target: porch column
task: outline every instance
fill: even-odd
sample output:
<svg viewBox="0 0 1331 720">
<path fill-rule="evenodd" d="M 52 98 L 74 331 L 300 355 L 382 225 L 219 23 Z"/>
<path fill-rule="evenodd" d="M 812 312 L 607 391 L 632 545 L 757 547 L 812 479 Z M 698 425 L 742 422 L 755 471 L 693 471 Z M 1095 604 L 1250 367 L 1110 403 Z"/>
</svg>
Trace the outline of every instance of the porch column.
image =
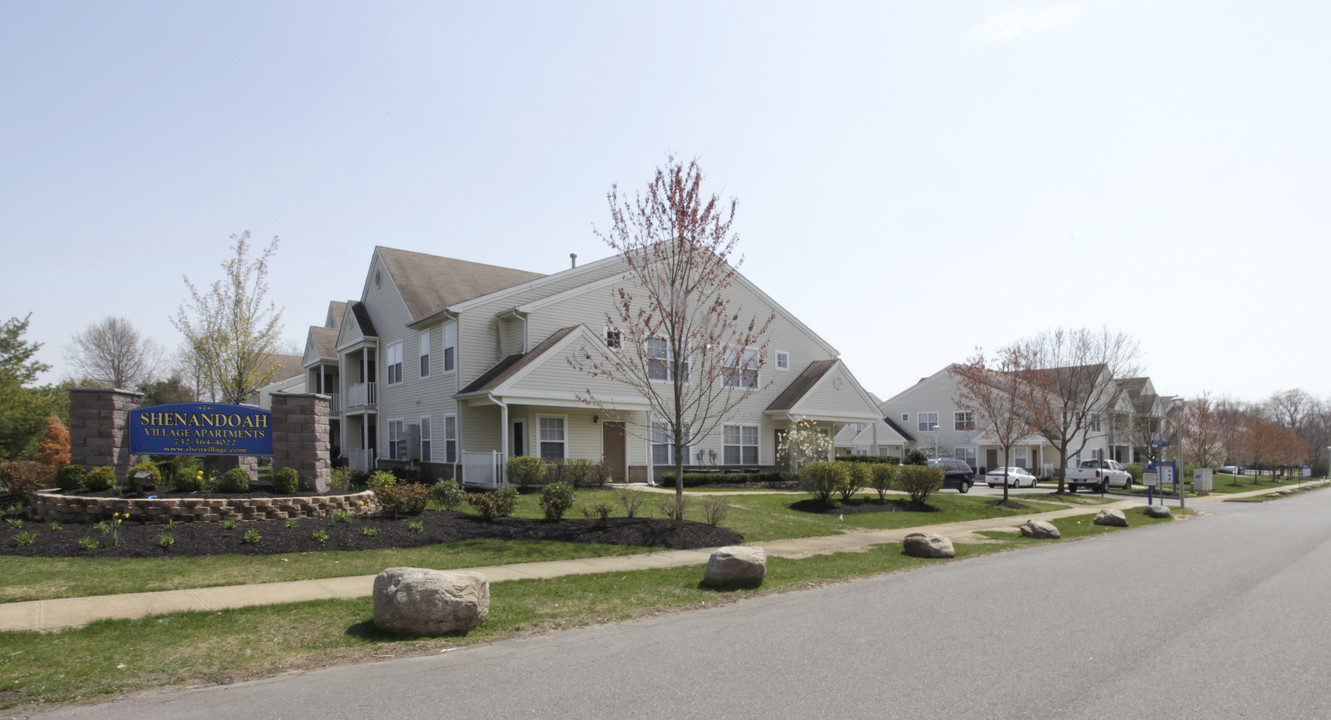
<svg viewBox="0 0 1331 720">
<path fill-rule="evenodd" d="M 647 476 L 646 481 L 649 486 L 655 485 L 654 478 L 654 470 L 652 446 L 652 436 L 654 431 L 654 427 L 652 421 L 652 414 L 650 408 L 646 412 L 646 446 Z M 627 481 L 627 472 L 626 474 L 626 483 Z"/>
<path fill-rule="evenodd" d="M 877 427 L 878 423 L 874 422 L 872 426 L 872 440 L 873 442 L 872 447 L 874 456 L 878 456 L 880 451 L 878 438 Z"/>
<path fill-rule="evenodd" d="M 509 409 L 506 403 L 500 403 L 501 425 L 501 443 L 500 456 L 502 461 L 500 468 L 500 478 L 501 484 L 507 484 L 506 473 L 506 468 L 510 445 L 509 442 Z"/>
</svg>

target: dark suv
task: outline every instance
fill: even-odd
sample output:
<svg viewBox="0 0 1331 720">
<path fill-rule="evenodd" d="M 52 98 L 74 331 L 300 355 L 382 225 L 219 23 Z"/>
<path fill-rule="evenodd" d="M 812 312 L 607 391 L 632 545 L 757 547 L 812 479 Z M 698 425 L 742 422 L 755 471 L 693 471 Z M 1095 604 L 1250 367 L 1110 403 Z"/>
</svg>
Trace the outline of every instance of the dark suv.
<svg viewBox="0 0 1331 720">
<path fill-rule="evenodd" d="M 945 458 L 928 460 L 928 466 L 942 468 L 945 474 L 943 488 L 955 488 L 961 493 L 967 493 L 973 484 L 974 471 L 966 462 L 959 460 Z"/>
</svg>

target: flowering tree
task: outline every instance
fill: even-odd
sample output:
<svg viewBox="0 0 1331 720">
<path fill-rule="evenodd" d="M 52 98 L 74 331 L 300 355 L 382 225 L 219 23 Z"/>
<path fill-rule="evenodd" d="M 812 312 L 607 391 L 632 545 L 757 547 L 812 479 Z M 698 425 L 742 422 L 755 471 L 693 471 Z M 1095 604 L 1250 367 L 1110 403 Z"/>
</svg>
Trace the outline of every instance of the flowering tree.
<svg viewBox="0 0 1331 720">
<path fill-rule="evenodd" d="M 788 460 L 790 470 L 797 471 L 804 465 L 811 462 L 829 460 L 834 447 L 834 439 L 828 434 L 821 431 L 809 420 L 801 419 L 796 421 L 791 429 L 780 438 L 777 449 L 777 456 Z"/>
<path fill-rule="evenodd" d="M 953 366 L 950 370 L 958 385 L 958 406 L 976 415 L 977 425 L 993 435 L 996 443 L 1002 450 L 1004 471 L 1010 464 L 1011 449 L 1024 438 L 1037 432 L 1038 428 L 1023 407 L 1028 390 L 1019 371 L 1024 365 L 1020 347 L 1010 346 L 999 351 L 993 362 L 987 362 L 982 350 L 964 364 Z M 1005 473 L 1003 502 L 1008 500 L 1008 480 Z"/>
<path fill-rule="evenodd" d="M 702 173 L 696 160 L 683 163 L 670 156 L 643 194 L 622 198 L 614 185 L 607 196 L 611 212 L 611 227 L 596 234 L 621 256 L 627 268 L 622 283 L 613 289 L 613 310 L 607 314 L 607 343 L 616 352 L 610 357 L 591 361 L 582 368 L 590 374 L 628 385 L 649 402 L 652 423 L 640 429 L 645 437 L 672 445 L 676 487 L 676 520 L 683 515 L 683 467 L 689 443 L 713 433 L 739 403 L 759 389 L 758 374 L 767 357 L 766 333 L 775 313 L 746 314 L 726 293 L 735 281 L 741 260 L 731 263 L 738 237 L 730 231 L 738 201 L 725 202 L 702 191 Z M 579 393 L 579 398 L 612 417 L 624 420 L 589 389 Z"/>
</svg>

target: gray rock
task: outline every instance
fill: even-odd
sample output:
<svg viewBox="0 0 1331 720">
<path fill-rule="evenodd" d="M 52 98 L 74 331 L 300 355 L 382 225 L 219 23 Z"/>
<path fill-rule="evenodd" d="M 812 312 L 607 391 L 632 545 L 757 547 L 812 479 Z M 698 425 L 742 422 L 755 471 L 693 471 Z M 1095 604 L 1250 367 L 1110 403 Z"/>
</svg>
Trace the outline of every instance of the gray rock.
<svg viewBox="0 0 1331 720">
<path fill-rule="evenodd" d="M 404 567 L 385 569 L 376 576 L 373 588 L 374 624 L 379 629 L 400 634 L 418 636 L 433 636 L 462 632 L 484 621 L 488 614 L 489 598 L 488 578 L 478 572 L 454 572 Z"/>
<path fill-rule="evenodd" d="M 935 533 L 929 532 L 916 532 L 907 535 L 903 541 L 904 550 L 907 555 L 915 557 L 932 558 L 954 558 L 956 554 L 951 540 Z"/>
<path fill-rule="evenodd" d="M 1172 510 L 1164 505 L 1150 505 L 1145 508 L 1143 512 L 1145 516 L 1153 518 L 1173 518 Z"/>
<path fill-rule="evenodd" d="M 710 556 L 705 571 L 704 584 L 713 587 L 757 587 L 764 581 L 766 569 L 766 559 L 764 550 L 760 547 L 728 546 L 715 550 Z"/>
<path fill-rule="evenodd" d="M 1025 524 L 1020 527 L 1020 531 L 1023 536 L 1039 539 L 1061 539 L 1061 533 L 1056 526 L 1046 521 L 1035 519 L 1031 519 Z"/>
<path fill-rule="evenodd" d="M 1112 508 L 1100 510 L 1093 521 L 1094 524 L 1099 525 L 1119 527 L 1128 527 L 1128 522 L 1124 513 L 1120 510 Z"/>
</svg>

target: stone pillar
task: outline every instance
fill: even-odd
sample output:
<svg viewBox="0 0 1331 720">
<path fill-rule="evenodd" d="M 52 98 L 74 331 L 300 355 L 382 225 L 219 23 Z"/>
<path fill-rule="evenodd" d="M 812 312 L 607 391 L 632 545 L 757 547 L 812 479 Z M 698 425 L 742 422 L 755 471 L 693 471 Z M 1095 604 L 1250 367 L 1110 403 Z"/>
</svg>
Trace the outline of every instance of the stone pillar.
<svg viewBox="0 0 1331 720">
<path fill-rule="evenodd" d="M 130 452 L 128 413 L 140 406 L 142 394 L 122 390 L 82 388 L 74 388 L 69 391 L 70 399 L 70 416 L 71 464 L 81 465 L 88 469 L 101 466 L 111 466 L 119 478 L 124 478 L 133 464 Z"/>
<path fill-rule="evenodd" d="M 329 396 L 320 394 L 302 394 L 276 393 L 272 395 L 273 449 L 273 472 L 288 467 L 296 469 L 300 476 L 301 489 L 324 493 L 330 490 L 330 477 Z"/>
</svg>

